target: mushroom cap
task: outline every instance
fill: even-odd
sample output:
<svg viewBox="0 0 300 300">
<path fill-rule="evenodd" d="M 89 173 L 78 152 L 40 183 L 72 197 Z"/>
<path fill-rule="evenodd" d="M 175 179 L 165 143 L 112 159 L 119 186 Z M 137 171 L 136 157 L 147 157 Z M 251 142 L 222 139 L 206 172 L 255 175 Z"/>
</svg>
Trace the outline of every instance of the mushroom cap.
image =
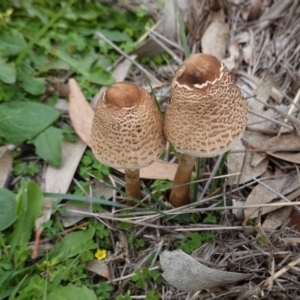
<svg viewBox="0 0 300 300">
<path fill-rule="evenodd" d="M 96 158 L 102 163 L 115 168 L 138 169 L 146 166 L 152 163 L 160 154 L 164 149 L 166 141 L 163 134 L 163 119 L 155 104 L 154 100 L 148 92 L 142 88 L 134 84 L 127 82 L 120 82 L 112 85 L 102 94 L 97 104 L 94 116 L 91 133 L 91 148 Z"/>
<path fill-rule="evenodd" d="M 198 157 L 213 157 L 225 152 L 231 148 L 234 142 L 241 138 L 247 123 L 247 106 L 240 91 L 232 79 L 229 71 L 223 63 L 214 56 L 199 53 L 192 55 L 184 61 L 182 65 L 176 71 L 172 81 L 171 97 L 166 109 L 164 130 L 166 138 L 170 141 L 179 152 Z"/>
</svg>

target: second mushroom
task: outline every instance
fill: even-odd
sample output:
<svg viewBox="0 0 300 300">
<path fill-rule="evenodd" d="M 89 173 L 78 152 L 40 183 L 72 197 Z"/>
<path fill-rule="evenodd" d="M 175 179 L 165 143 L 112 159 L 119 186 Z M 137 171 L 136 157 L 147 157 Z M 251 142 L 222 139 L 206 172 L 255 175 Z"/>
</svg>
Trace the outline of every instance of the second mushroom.
<svg viewBox="0 0 300 300">
<path fill-rule="evenodd" d="M 137 199 L 141 199 L 141 194 L 139 173 L 139 169 L 152 163 L 160 154 L 164 149 L 166 143 L 163 133 L 163 118 L 158 110 L 152 97 L 145 89 L 129 82 L 119 82 L 109 87 L 101 96 L 97 104 L 93 121 L 91 133 L 91 144 L 93 152 L 96 158 L 102 163 L 117 169 L 125 169 L 126 193 Z M 132 200 L 128 200 L 129 205 L 133 204 Z"/>
<path fill-rule="evenodd" d="M 236 141 L 241 138 L 247 123 L 247 107 L 240 91 L 232 79 L 229 71 L 223 63 L 215 57 L 207 54 L 202 54 L 198 53 L 193 55 L 186 59 L 176 72 L 172 81 L 171 99 L 167 106 L 165 120 L 164 132 L 167 139 L 173 144 L 177 151 L 181 153 L 178 168 L 174 180 L 169 201 L 176 207 L 189 203 L 189 184 L 196 157 L 211 157 L 219 155 L 229 150 Z"/>
</svg>

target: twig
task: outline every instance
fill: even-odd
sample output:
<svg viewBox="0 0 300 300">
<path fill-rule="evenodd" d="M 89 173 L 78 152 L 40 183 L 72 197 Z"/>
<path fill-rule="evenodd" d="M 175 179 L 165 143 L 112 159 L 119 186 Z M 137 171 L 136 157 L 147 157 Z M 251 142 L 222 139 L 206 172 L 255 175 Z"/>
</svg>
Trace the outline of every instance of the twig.
<svg viewBox="0 0 300 300">
<path fill-rule="evenodd" d="M 96 32 L 96 36 L 103 40 L 107 43 L 118 52 L 127 59 L 138 68 L 145 74 L 156 84 L 161 84 L 161 82 L 153 75 L 149 72 L 143 67 L 134 60 L 117 46 L 103 35 L 101 32 Z"/>
</svg>

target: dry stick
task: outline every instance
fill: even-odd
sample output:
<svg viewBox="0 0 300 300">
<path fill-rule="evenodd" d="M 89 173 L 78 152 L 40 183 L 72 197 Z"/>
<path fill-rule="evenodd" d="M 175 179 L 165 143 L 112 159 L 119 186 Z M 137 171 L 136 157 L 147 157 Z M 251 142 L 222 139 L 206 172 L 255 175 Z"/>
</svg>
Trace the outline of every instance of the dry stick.
<svg viewBox="0 0 300 300">
<path fill-rule="evenodd" d="M 164 36 L 152 29 L 148 27 L 144 28 L 152 34 L 156 36 L 167 43 L 171 46 L 175 48 L 176 48 L 182 52 L 184 52 L 184 51 L 181 46 L 180 47 L 177 43 L 173 42 L 169 39 L 168 39 Z"/>
<path fill-rule="evenodd" d="M 263 287 L 265 288 L 275 279 L 279 277 L 288 271 L 293 267 L 300 263 L 300 258 L 297 259 L 291 262 L 286 266 L 281 269 L 274 274 L 275 275 L 270 277 L 264 282 Z"/>
<path fill-rule="evenodd" d="M 182 62 L 182 60 L 172 51 L 167 47 L 158 39 L 151 33 L 148 35 L 159 45 L 168 53 L 170 54 L 174 61 L 175 61 L 179 64 L 183 63 Z"/>
<path fill-rule="evenodd" d="M 296 96 L 295 97 L 291 106 L 288 112 L 289 117 L 290 116 L 296 106 L 296 103 L 299 101 L 300 97 L 300 89 L 299 89 Z M 279 131 L 278 136 L 280 136 L 283 129 L 283 127 L 281 127 Z M 284 120 L 285 124 L 288 120 L 288 118 L 285 118 Z"/>
<path fill-rule="evenodd" d="M 252 114 L 257 116 L 274 123 L 282 126 L 283 127 L 284 127 L 290 130 L 293 130 L 293 127 L 282 122 L 268 117 L 251 110 L 248 110 L 248 112 Z M 248 124 L 248 126 L 251 126 L 251 124 Z"/>
<path fill-rule="evenodd" d="M 161 84 L 161 82 L 156 79 L 156 77 L 149 72 L 134 60 L 117 46 L 104 36 L 102 33 L 98 32 L 95 35 L 105 41 L 107 43 L 123 56 L 126 58 L 133 64 L 137 67 L 145 74 L 155 83 L 157 84 Z"/>
<path fill-rule="evenodd" d="M 269 104 L 262 101 L 257 98 L 254 99 L 261 103 L 268 108 L 272 109 L 273 110 L 282 116 L 287 118 L 290 121 L 295 123 L 300 126 L 300 120 L 285 113 L 281 111 L 274 106 Z M 286 127 L 289 126 L 284 123 L 280 124 L 285 127 Z M 288 127 L 294 129 L 292 128 L 294 127 L 290 126 Z"/>
<path fill-rule="evenodd" d="M 216 173 L 223 158 L 224 154 L 224 153 L 220 155 L 219 156 L 216 163 L 215 164 L 215 165 L 212 172 L 211 173 L 209 178 L 206 183 L 204 188 L 199 197 L 197 202 L 200 203 L 204 196 L 210 184 Z"/>
</svg>

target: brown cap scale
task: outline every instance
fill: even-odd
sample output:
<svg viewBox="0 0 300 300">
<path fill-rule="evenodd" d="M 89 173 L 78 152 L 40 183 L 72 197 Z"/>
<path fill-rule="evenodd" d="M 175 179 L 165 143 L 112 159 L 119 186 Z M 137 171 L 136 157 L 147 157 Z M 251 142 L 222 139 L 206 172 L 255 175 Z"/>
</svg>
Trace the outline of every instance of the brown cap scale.
<svg viewBox="0 0 300 300">
<path fill-rule="evenodd" d="M 113 85 L 106 90 L 101 96 L 96 107 L 91 133 L 91 145 L 94 155 L 103 164 L 116 168 L 124 168 L 126 176 L 126 191 L 134 197 L 140 198 L 139 173 L 138 169 L 146 166 L 150 164 L 158 157 L 165 147 L 165 139 L 163 133 L 163 119 L 154 102 L 150 94 L 142 88 L 134 84 L 127 82 L 121 82 Z"/>
<path fill-rule="evenodd" d="M 234 143 L 242 136 L 247 122 L 247 107 L 240 91 L 232 79 L 229 71 L 223 63 L 215 57 L 207 54 L 194 54 L 185 60 L 176 72 L 172 81 L 171 99 L 167 107 L 166 114 L 164 131 L 166 137 L 180 153 L 184 154 L 183 160 L 190 165 L 186 170 L 185 180 L 189 182 L 194 160 L 192 157 L 212 157 L 223 153 L 230 149 Z M 183 187 L 185 190 L 184 195 L 179 195 L 180 199 L 172 200 L 172 191 L 170 201 L 176 206 L 188 203 L 188 185 Z M 179 192 L 180 188 L 174 188 L 173 193 Z M 181 184 L 184 182 L 174 182 L 174 185 Z M 181 176 L 176 174 L 175 179 Z"/>
</svg>

